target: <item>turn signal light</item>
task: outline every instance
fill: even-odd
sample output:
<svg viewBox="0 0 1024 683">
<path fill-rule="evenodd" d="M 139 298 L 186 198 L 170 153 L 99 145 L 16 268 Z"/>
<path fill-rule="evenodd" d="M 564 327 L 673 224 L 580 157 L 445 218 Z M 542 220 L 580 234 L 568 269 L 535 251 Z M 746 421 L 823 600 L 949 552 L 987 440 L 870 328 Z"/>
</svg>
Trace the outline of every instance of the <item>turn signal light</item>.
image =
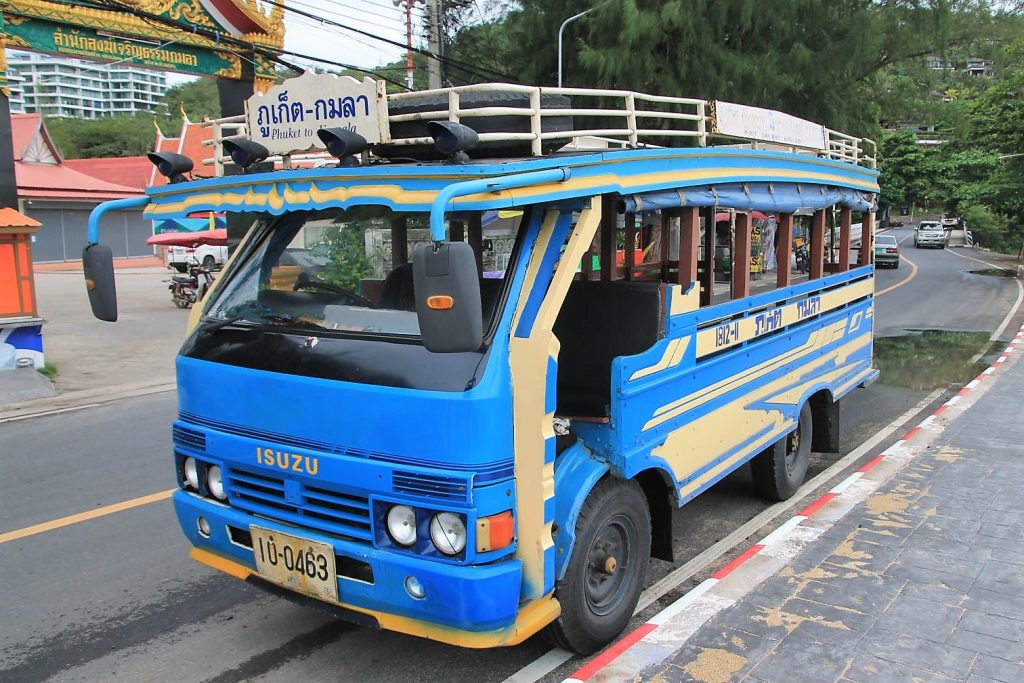
<svg viewBox="0 0 1024 683">
<path fill-rule="evenodd" d="M 446 310 L 454 308 L 454 298 L 448 295 L 435 295 L 427 297 L 426 304 L 428 308 L 436 310 Z"/>
<path fill-rule="evenodd" d="M 514 538 L 514 522 L 511 510 L 494 515 L 477 519 L 476 552 L 486 552 L 507 547 L 511 544 Z"/>
</svg>

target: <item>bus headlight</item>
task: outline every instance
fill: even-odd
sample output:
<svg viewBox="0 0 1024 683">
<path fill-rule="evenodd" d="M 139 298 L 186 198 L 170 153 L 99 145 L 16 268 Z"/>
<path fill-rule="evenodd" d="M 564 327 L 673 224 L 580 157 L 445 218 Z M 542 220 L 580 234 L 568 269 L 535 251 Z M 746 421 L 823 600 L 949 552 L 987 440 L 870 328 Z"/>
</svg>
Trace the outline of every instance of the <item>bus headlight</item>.
<svg viewBox="0 0 1024 683">
<path fill-rule="evenodd" d="M 410 546 L 415 543 L 417 536 L 415 512 L 412 508 L 404 505 L 395 505 L 388 511 L 386 519 L 388 533 L 397 544 L 404 546 Z"/>
<path fill-rule="evenodd" d="M 452 513 L 443 512 L 434 516 L 430 524 L 430 534 L 432 542 L 438 550 L 447 555 L 457 555 L 466 547 L 467 533 L 465 524 L 460 516 Z"/>
<path fill-rule="evenodd" d="M 207 468 L 207 487 L 211 494 L 216 498 L 223 501 L 227 499 L 223 483 L 221 467 L 214 465 Z"/>
<path fill-rule="evenodd" d="M 187 486 L 198 491 L 199 485 L 199 479 L 196 459 L 192 457 L 185 457 L 183 464 L 183 475 Z"/>
</svg>

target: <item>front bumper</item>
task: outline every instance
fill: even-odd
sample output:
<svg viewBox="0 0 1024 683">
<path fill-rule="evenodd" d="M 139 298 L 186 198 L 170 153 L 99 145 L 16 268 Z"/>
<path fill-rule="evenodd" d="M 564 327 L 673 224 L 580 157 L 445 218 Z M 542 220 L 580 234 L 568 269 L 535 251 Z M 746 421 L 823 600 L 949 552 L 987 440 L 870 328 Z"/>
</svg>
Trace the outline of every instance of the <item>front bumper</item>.
<svg viewBox="0 0 1024 683">
<path fill-rule="evenodd" d="M 521 642 L 555 618 L 559 612 L 558 604 L 550 595 L 521 610 L 519 604 L 522 568 L 518 559 L 475 566 L 452 565 L 384 550 L 258 517 L 179 489 L 172 497 L 181 529 L 194 546 L 192 558 L 243 580 L 257 577 L 252 549 L 238 542 L 238 529 L 247 532 L 252 524 L 330 544 L 338 557 L 370 566 L 373 583 L 338 574 L 339 603 L 327 603 L 373 617 L 381 627 L 466 647 L 490 647 Z M 416 576 L 426 588 L 426 597 L 414 600 L 405 590 L 404 583 L 407 576 Z M 198 532 L 197 519 L 200 514 L 210 523 L 211 535 L 206 539 Z"/>
<path fill-rule="evenodd" d="M 915 242 L 918 247 L 927 246 L 944 246 L 946 242 L 945 237 L 918 237 Z"/>
</svg>

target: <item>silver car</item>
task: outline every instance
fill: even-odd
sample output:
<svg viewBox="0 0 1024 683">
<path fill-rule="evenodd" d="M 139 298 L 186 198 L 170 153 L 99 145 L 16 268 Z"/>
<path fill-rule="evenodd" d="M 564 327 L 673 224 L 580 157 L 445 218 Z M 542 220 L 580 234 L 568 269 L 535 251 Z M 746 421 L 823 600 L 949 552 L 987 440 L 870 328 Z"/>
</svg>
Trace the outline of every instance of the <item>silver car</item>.
<svg viewBox="0 0 1024 683">
<path fill-rule="evenodd" d="M 918 226 L 915 232 L 914 244 L 916 248 L 929 247 L 934 247 L 945 248 L 948 241 L 948 233 L 938 221 L 922 221 Z"/>
<path fill-rule="evenodd" d="M 874 258 L 877 267 L 888 266 L 894 268 L 898 268 L 900 259 L 899 252 L 899 245 L 895 237 L 888 235 L 879 235 L 875 237 Z"/>
</svg>

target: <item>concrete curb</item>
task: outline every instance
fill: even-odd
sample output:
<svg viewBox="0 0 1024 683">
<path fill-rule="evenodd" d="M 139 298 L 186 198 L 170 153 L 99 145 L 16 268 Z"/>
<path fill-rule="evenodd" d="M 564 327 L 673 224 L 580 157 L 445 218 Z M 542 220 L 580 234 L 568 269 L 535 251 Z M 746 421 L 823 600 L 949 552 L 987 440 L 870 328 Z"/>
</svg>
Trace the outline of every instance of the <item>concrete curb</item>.
<svg viewBox="0 0 1024 683">
<path fill-rule="evenodd" d="M 7 404 L 0 407 L 0 424 L 93 407 L 120 400 L 171 391 L 177 387 L 172 379 L 153 381 L 69 392 L 57 396 Z"/>
<path fill-rule="evenodd" d="M 993 364 L 889 447 L 762 539 L 748 548 L 697 586 L 580 668 L 562 682 L 637 680 L 640 672 L 663 661 L 675 652 L 712 617 L 734 604 L 764 581 L 779 572 L 806 546 L 817 538 L 936 440 L 954 420 L 962 415 L 993 383 L 988 379 L 1010 359 L 1012 353 L 1024 350 L 1024 325 Z"/>
</svg>

